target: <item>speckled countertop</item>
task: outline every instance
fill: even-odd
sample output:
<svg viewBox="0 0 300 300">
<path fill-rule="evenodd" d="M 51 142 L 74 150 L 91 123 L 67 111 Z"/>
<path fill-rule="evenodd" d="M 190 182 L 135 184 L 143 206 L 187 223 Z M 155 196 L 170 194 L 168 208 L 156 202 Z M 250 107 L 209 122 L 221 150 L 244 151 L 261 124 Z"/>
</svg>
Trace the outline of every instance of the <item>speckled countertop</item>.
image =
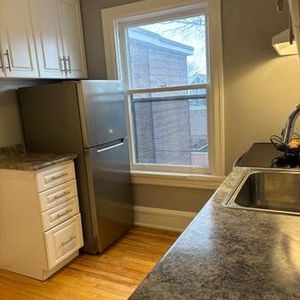
<svg viewBox="0 0 300 300">
<path fill-rule="evenodd" d="M 27 153 L 22 145 L 17 145 L 10 147 L 0 148 L 0 169 L 20 170 L 29 171 L 36 171 L 48 167 L 71 160 L 76 158 L 77 154 L 72 153 L 66 154 L 42 153 Z"/>
<path fill-rule="evenodd" d="M 300 217 L 296 216 L 227 208 L 223 207 L 222 203 L 231 193 L 248 169 L 244 168 L 235 168 L 185 231 L 130 298 L 132 300 L 162 300 L 167 299 L 174 300 L 197 299 L 202 300 L 211 299 L 216 300 L 227 299 L 234 300 L 247 299 L 255 300 L 300 299 Z"/>
</svg>

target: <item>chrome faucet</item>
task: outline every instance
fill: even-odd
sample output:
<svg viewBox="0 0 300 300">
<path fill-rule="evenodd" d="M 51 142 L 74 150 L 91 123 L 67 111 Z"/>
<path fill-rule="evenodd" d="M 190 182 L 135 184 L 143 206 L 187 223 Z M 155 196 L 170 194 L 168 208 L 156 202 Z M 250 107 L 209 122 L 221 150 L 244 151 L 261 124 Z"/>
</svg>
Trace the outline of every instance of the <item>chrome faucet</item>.
<svg viewBox="0 0 300 300">
<path fill-rule="evenodd" d="M 291 141 L 296 120 L 297 120 L 300 115 L 300 104 L 299 104 L 294 111 L 290 114 L 284 129 L 282 131 L 282 139 L 283 143 L 287 144 Z"/>
</svg>

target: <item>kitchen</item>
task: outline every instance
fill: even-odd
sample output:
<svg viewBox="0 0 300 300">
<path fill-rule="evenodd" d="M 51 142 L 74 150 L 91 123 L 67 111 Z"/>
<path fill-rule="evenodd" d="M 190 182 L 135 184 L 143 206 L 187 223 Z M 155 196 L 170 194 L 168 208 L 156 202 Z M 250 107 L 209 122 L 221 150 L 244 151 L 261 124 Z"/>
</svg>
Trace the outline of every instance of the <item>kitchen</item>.
<svg viewBox="0 0 300 300">
<path fill-rule="evenodd" d="M 93 256 L 88 258 L 88 263 L 81 261 L 82 255 L 65 268 L 70 273 L 64 274 L 64 269 L 48 279 L 43 286 L 45 292 L 40 297 L 65 298 L 65 294 L 59 294 L 59 288 L 73 299 L 84 299 L 97 298 L 97 290 L 92 292 L 91 286 L 104 286 L 105 293 L 99 292 L 99 299 L 113 299 L 112 292 L 127 275 L 131 280 L 131 288 L 121 288 L 115 295 L 115 299 L 126 299 L 134 290 L 159 259 L 173 243 L 179 234 L 195 216 L 230 172 L 236 159 L 242 155 L 254 142 L 268 142 L 271 135 L 275 134 L 279 135 L 290 113 L 299 103 L 300 89 L 299 85 L 300 67 L 298 56 L 279 56 L 271 45 L 272 38 L 289 27 L 288 2 L 283 0 L 283 11 L 278 12 L 277 1 L 223 0 L 220 14 L 221 24 L 213 23 L 222 27 L 222 36 L 215 35 L 216 39 L 223 41 L 224 107 L 220 105 L 215 126 L 224 122 L 223 132 L 215 135 L 217 141 L 216 145 L 224 155 L 219 158 L 224 169 L 223 174 L 221 168 L 212 176 L 197 177 L 194 173 L 175 176 L 173 172 L 143 172 L 137 169 L 132 171 L 135 224 L 143 227 L 138 227 L 114 245 L 121 250 L 94 257 L 100 260 L 93 265 Z M 271 295 L 276 299 L 297 299 L 297 294 L 286 294 L 279 282 L 276 296 L 273 294 L 276 287 L 266 284 L 261 290 L 266 294 L 256 295 L 252 289 L 239 290 L 236 275 L 229 266 L 226 275 L 233 280 L 225 281 L 221 266 L 214 270 L 213 266 L 219 262 L 211 261 L 211 276 L 208 271 L 209 263 L 205 268 L 197 258 L 197 249 L 201 249 L 208 260 L 210 252 L 205 252 L 204 245 L 207 251 L 215 240 L 210 237 L 210 229 L 216 226 L 215 216 L 222 213 L 212 211 L 213 199 L 204 209 L 175 247 L 173 252 L 165 258 L 165 263 L 158 265 L 148 281 L 137 291 L 133 299 L 241 299 L 263 299 Z M 111 68 L 112 62 L 107 65 L 109 31 L 107 27 L 111 16 L 119 5 L 124 5 L 117 13 L 127 12 L 126 4 L 134 1 L 111 1 L 81 0 L 81 8 L 84 40 L 88 74 L 88 79 L 113 79 Z M 16 88 L 57 84 L 62 80 L 53 75 L 51 80 L 49 74 L 37 79 L 35 75 L 16 75 L 14 79 L 10 78 L 0 79 L 0 136 L 1 148 L 24 143 L 24 136 L 16 92 Z M 2 299 L 39 299 L 39 282 L 4 270 L 0 279 Z M 260 212 L 254 214 L 243 210 L 233 210 L 229 208 L 219 208 L 223 213 L 232 217 L 230 225 L 240 227 L 258 223 L 260 231 L 252 226 L 251 237 L 252 244 L 261 239 L 261 246 L 276 247 L 267 241 L 268 232 L 266 222 L 274 215 Z M 112 260 L 125 250 L 129 242 L 133 243 L 132 247 L 137 250 L 126 264 L 119 255 L 119 266 L 116 273 L 125 274 L 114 283 L 109 283 L 104 275 L 95 275 L 98 266 L 105 269 L 105 263 L 112 267 Z M 233 232 L 227 236 L 219 236 L 219 241 L 232 245 L 221 255 L 230 255 L 233 260 L 240 252 L 239 233 L 232 239 Z M 133 280 L 128 272 L 132 264 L 141 269 L 144 264 L 145 270 L 140 279 Z M 74 274 L 79 274 L 80 266 L 91 275 L 90 281 L 82 281 L 90 285 L 88 290 Z M 250 271 L 249 278 L 244 273 L 245 262 L 241 259 L 239 273 L 244 280 L 251 278 L 255 284 L 258 279 Z M 200 279 L 209 287 L 211 278 L 219 278 L 220 286 L 213 286 L 214 292 L 198 284 Z M 230 182 L 226 181 L 222 188 L 235 186 L 239 175 L 237 171 L 231 175 Z M 300 234 L 297 230 L 297 217 L 292 217 L 294 230 L 293 237 L 296 242 Z M 48 9 L 41 19 L 46 23 L 54 18 Z M 194 257 L 195 270 L 184 261 L 185 257 Z M 278 213 L 283 233 L 288 222 Z M 74 79 L 86 78 L 84 67 L 81 75 L 75 74 Z M 77 295 L 70 287 L 76 283 L 80 288 Z M 222 219 L 219 224 L 226 228 L 229 219 Z M 66 53 L 63 67 L 70 68 Z M 158 1 L 147 1 L 149 7 L 157 5 Z M 201 233 L 197 239 L 191 234 L 197 230 Z M 284 276 L 291 276 L 295 273 L 284 273 L 285 267 L 281 265 Z M 297 269 L 297 258 L 290 263 Z M 161 10 L 165 10 L 169 2 L 167 0 L 164 7 L 161 2 Z M 71 67 L 76 66 L 77 73 L 81 66 L 71 63 Z M 266 265 L 262 275 L 271 270 Z M 23 12 L 22 6 L 15 7 L 15 10 Z M 144 248 L 139 242 L 146 238 Z M 166 269 L 175 274 L 172 279 Z M 183 249 L 179 254 L 175 252 L 178 247 Z M 140 228 L 154 228 L 144 232 Z M 227 198 L 221 190 L 221 198 Z M 181 46 L 185 53 L 190 50 Z M 286 293 L 292 285 L 287 284 Z M 187 245 L 189 239 L 195 242 Z M 216 5 L 220 1 L 210 1 Z M 151 246 L 151 236 L 155 238 Z M 182 282 L 179 288 L 178 282 L 181 278 Z M 155 258 L 147 257 L 152 253 Z M 35 1 L 37 5 L 44 1 Z M 107 9 L 105 18 L 103 9 Z M 64 285 L 70 288 L 64 291 Z M 296 251 L 291 249 L 293 256 Z M 7 63 L 6 55 L 3 60 Z M 264 290 L 268 286 L 270 291 Z M 7 282 L 16 282 L 12 285 Z M 190 1 L 178 1 L 186 3 Z M 114 251 L 113 247 L 108 251 Z M 56 280 L 60 288 L 55 284 Z"/>
</svg>

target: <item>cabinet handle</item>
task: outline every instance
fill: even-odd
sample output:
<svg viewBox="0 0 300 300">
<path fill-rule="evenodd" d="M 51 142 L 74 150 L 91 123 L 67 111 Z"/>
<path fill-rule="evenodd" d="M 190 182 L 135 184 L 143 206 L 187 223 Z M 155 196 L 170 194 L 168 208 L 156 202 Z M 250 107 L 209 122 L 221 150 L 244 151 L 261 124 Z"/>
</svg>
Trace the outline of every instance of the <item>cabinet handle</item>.
<svg viewBox="0 0 300 300">
<path fill-rule="evenodd" d="M 8 49 L 6 49 L 5 53 L 4 51 L 4 56 L 8 57 L 7 58 L 8 66 L 5 68 L 8 69 L 11 73 L 12 69 L 11 66 L 11 62 L 10 55 Z"/>
<path fill-rule="evenodd" d="M 76 238 L 76 236 L 71 236 L 67 241 L 63 242 L 61 242 L 60 247 L 63 247 L 64 246 Z"/>
<path fill-rule="evenodd" d="M 67 195 L 71 194 L 71 191 L 65 191 L 61 193 L 59 193 L 57 194 L 52 197 L 49 197 L 52 195 L 47 196 L 48 202 L 51 202 L 61 198 Z"/>
<path fill-rule="evenodd" d="M 0 50 L 0 69 L 4 71 L 4 65 L 2 55 Z"/>
<path fill-rule="evenodd" d="M 66 59 L 64 55 L 63 57 L 61 57 L 59 58 L 61 71 L 62 73 L 66 73 Z"/>
<path fill-rule="evenodd" d="M 69 174 L 66 172 L 62 172 L 62 173 L 55 175 L 51 176 L 51 180 L 53 180 L 58 179 L 67 175 Z"/>
<path fill-rule="evenodd" d="M 58 194 L 54 196 L 54 200 L 56 200 L 71 193 L 70 191 L 65 191 L 65 192 Z"/>
<path fill-rule="evenodd" d="M 60 218 L 72 212 L 74 210 L 70 209 L 68 209 L 64 212 L 56 215 L 55 216 L 52 220 L 52 222 L 55 221 Z"/>
<path fill-rule="evenodd" d="M 66 172 L 62 172 L 60 173 L 56 175 L 55 175 L 45 178 L 45 182 L 48 183 L 52 181 L 63 177 L 68 175 L 68 173 Z"/>
<path fill-rule="evenodd" d="M 68 65 L 67 72 L 71 73 L 71 63 L 70 56 L 68 56 L 66 60 L 68 63 Z"/>
</svg>

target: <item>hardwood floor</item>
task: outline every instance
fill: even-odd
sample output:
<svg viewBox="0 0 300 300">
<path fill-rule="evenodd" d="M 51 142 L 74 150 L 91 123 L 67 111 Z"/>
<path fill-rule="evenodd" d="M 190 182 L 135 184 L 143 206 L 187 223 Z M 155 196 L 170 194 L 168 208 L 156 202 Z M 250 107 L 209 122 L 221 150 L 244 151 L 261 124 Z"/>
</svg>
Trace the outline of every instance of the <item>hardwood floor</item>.
<svg viewBox="0 0 300 300">
<path fill-rule="evenodd" d="M 5 271 L 0 271 L 0 299 L 3 300 L 69 300 L 78 300 L 103 299 L 107 300 L 118 299 L 127 299 L 156 263 L 166 252 L 180 234 L 172 232 L 136 227 L 128 233 L 113 246 L 107 250 L 104 254 L 96 256 L 84 254 L 80 256 L 59 272 L 45 282 L 41 282 L 19 275 Z"/>
</svg>

